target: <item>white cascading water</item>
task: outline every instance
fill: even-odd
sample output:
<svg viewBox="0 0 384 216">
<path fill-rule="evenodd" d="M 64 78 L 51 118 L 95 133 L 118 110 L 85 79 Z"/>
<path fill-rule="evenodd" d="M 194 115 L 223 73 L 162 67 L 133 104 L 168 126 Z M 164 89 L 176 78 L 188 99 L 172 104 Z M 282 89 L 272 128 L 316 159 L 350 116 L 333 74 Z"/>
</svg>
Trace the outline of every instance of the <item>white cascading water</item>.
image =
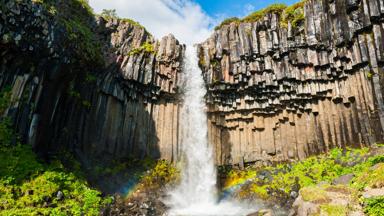
<svg viewBox="0 0 384 216">
<path fill-rule="evenodd" d="M 182 171 L 181 184 L 169 193 L 169 198 L 166 202 L 170 208 L 169 215 L 176 216 L 193 216 L 197 215 L 199 216 L 234 215 L 238 216 L 247 214 L 254 211 L 245 205 L 228 201 L 218 201 L 216 185 L 216 171 L 214 163 L 212 149 L 208 144 L 208 139 L 206 107 L 204 100 L 206 90 L 201 70 L 198 65 L 198 60 L 196 48 L 192 46 L 187 46 L 184 61 L 184 80 L 183 84 L 184 92 L 184 104 L 181 111 L 182 119 L 182 148 L 184 157 L 186 163 Z"/>
</svg>

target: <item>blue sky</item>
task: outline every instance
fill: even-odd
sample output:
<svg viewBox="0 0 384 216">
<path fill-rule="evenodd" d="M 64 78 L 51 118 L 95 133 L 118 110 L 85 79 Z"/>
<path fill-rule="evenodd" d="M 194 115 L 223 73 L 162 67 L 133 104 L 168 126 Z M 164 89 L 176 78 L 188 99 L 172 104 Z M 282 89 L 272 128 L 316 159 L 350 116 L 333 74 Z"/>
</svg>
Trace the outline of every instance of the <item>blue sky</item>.
<svg viewBox="0 0 384 216">
<path fill-rule="evenodd" d="M 170 33 L 174 35 L 177 39 L 183 43 L 189 44 L 193 44 L 201 42 L 205 40 L 212 34 L 213 28 L 226 18 L 235 16 L 242 17 L 256 10 L 264 8 L 273 3 L 284 3 L 288 5 L 298 1 L 292 0 L 282 0 L 278 1 L 274 0 L 88 0 L 96 13 L 100 13 L 104 9 L 116 9 L 118 16 L 125 18 L 129 18 L 139 22 L 141 24 L 158 39 Z"/>
<path fill-rule="evenodd" d="M 200 5 L 205 12 L 209 15 L 213 17 L 242 17 L 250 13 L 250 12 L 264 8 L 271 4 L 276 3 L 284 3 L 288 5 L 294 4 L 294 3 L 299 1 L 297 0 L 282 0 L 278 1 L 274 0 L 195 0 L 196 3 Z"/>
</svg>

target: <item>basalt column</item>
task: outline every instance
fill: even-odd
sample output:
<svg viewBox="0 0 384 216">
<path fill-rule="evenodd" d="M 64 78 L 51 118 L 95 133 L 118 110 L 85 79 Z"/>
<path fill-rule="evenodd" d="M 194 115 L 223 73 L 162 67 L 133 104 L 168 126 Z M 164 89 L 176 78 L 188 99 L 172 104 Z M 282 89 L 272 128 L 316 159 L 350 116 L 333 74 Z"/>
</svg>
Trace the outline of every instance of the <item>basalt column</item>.
<svg viewBox="0 0 384 216">
<path fill-rule="evenodd" d="M 222 26 L 210 38 L 200 45 L 200 65 L 204 72 L 209 91 L 207 98 L 208 108 L 209 140 L 216 148 L 216 163 L 221 164 L 234 164 L 267 160 L 280 161 L 292 159 L 301 159 L 313 154 L 325 152 L 334 147 L 356 147 L 367 146 L 383 141 L 384 111 L 383 102 L 384 24 L 384 0 L 345 1 L 310 0 L 303 7 L 305 19 L 301 24 L 294 26 L 290 21 L 284 26 L 279 14 L 268 14 L 258 21 L 251 23 L 240 22 Z"/>
<path fill-rule="evenodd" d="M 171 34 L 157 41 L 144 28 L 132 20 L 96 17 L 77 1 L 72 1 L 70 6 L 58 2 L 57 7 L 60 13 L 54 13 L 41 3 L 28 0 L 0 2 L 0 77 L 0 88 L 4 91 L 8 89 L 11 99 L 6 114 L 11 120 L 23 143 L 30 144 L 39 152 L 46 155 L 53 151 L 68 150 L 76 153 L 81 158 L 93 160 L 114 159 L 133 157 L 140 158 L 149 157 L 175 160 L 179 146 L 179 99 L 177 86 L 180 79 L 184 48 Z M 56 14 L 66 14 L 65 22 Z M 75 19 L 70 19 L 72 14 L 76 15 Z"/>
</svg>

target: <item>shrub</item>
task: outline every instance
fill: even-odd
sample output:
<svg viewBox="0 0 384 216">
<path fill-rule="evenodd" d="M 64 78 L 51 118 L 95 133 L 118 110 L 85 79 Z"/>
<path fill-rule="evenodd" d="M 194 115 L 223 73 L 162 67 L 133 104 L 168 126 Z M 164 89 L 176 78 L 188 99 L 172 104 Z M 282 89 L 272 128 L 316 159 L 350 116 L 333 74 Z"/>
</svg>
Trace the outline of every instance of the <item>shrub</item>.
<svg viewBox="0 0 384 216">
<path fill-rule="evenodd" d="M 103 9 L 101 14 L 100 14 L 103 18 L 108 19 L 114 18 L 118 18 L 117 14 L 115 9 Z"/>
<path fill-rule="evenodd" d="M 143 176 L 142 181 L 145 188 L 158 188 L 166 184 L 170 183 L 175 182 L 179 179 L 180 173 L 178 169 L 173 165 L 167 161 L 165 160 L 160 160 L 156 162 L 156 164 L 153 169 L 149 170 L 149 173 Z"/>
<path fill-rule="evenodd" d="M 148 54 L 155 53 L 154 47 L 152 43 L 148 42 L 143 43 L 140 47 L 131 49 L 129 53 L 128 52 L 129 57 L 131 55 L 136 55 L 144 52 L 145 53 L 150 53 Z"/>
</svg>

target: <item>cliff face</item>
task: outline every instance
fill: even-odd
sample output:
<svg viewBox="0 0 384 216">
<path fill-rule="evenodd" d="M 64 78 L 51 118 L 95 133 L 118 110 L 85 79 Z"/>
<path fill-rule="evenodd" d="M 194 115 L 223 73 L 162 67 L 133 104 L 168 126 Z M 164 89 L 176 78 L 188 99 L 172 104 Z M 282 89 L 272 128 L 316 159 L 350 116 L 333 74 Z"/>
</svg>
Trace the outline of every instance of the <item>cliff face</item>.
<svg viewBox="0 0 384 216">
<path fill-rule="evenodd" d="M 334 1 L 312 0 L 306 3 L 302 10 L 305 16 L 304 22 L 285 22 L 278 13 L 267 13 L 260 21 L 239 23 L 235 22 L 221 27 L 206 41 L 199 45 L 200 53 L 200 63 L 208 88 L 207 102 L 208 110 L 209 140 L 214 146 L 217 164 L 234 164 L 270 160 L 279 161 L 304 158 L 310 155 L 326 151 L 333 147 L 364 146 L 383 141 L 384 111 L 382 94 L 384 53 L 384 2 L 380 0 L 338 0 Z M 48 5 L 29 0 L 15 1 L 0 0 L 0 89 L 10 89 L 11 103 L 5 114 L 11 119 L 23 142 L 33 145 L 36 150 L 44 154 L 62 149 L 70 149 L 86 159 L 117 159 L 127 157 L 159 157 L 174 161 L 178 159 L 180 146 L 179 127 L 180 92 L 177 87 L 180 80 L 184 47 L 171 34 L 157 41 L 140 25 L 129 20 L 95 17 L 81 1 L 71 0 L 66 4 Z"/>
<path fill-rule="evenodd" d="M 253 23 L 233 23 L 220 27 L 210 38 L 200 45 L 200 64 L 209 88 L 207 99 L 209 119 L 209 138 L 216 150 L 216 160 L 218 164 L 234 164 L 268 159 L 278 161 L 298 158 L 302 159 L 310 155 L 326 151 L 333 147 L 358 146 L 368 146 L 376 142 L 383 141 L 384 111 L 382 94 L 383 90 L 384 36 L 384 1 L 380 0 L 309 0 L 304 7 L 305 22 L 295 26 L 289 21 L 287 27 L 282 27 L 280 14 L 268 14 L 260 20 Z"/>
<path fill-rule="evenodd" d="M 11 86 L 11 105 L 7 111 L 23 141 L 32 145 L 40 152 L 47 153 L 67 148 L 86 158 L 102 158 L 143 157 L 148 156 L 157 158 L 161 157 L 174 161 L 177 150 L 179 107 L 177 83 L 180 78 L 182 56 L 184 48 L 171 34 L 157 41 L 141 26 L 131 20 L 107 19 L 92 16 L 84 5 L 79 5 L 78 1 L 71 1 L 67 4 L 50 6 L 28 0 L 22 1 L 1 1 L 0 15 L 0 47 L 1 65 L 0 84 L 1 90 Z M 82 17 L 76 17 L 61 19 L 62 10 L 69 14 L 80 13 Z"/>
</svg>

